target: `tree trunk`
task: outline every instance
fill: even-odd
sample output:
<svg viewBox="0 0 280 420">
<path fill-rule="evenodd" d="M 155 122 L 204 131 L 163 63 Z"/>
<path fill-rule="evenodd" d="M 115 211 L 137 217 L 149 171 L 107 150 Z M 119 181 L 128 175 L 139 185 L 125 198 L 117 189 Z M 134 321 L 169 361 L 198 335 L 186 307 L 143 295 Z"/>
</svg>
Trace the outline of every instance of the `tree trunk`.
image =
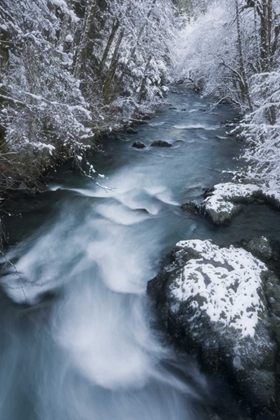
<svg viewBox="0 0 280 420">
<path fill-rule="evenodd" d="M 250 96 L 249 85 L 248 81 L 246 68 L 245 66 L 243 49 L 242 36 L 240 17 L 239 2 L 238 0 L 235 0 L 236 12 L 237 35 L 237 41 L 240 69 L 240 73 L 242 77 L 242 80 L 240 80 L 240 89 L 242 97 L 242 99 L 245 103 L 247 100 L 250 111 L 252 111 L 252 104 Z"/>
<path fill-rule="evenodd" d="M 119 28 L 120 24 L 119 20 L 117 18 L 117 20 L 113 25 L 103 54 L 99 67 L 98 72 L 99 75 L 101 75 L 105 65 L 106 61 L 108 57 L 109 52 L 113 42 L 116 34 Z"/>
<path fill-rule="evenodd" d="M 112 82 L 114 78 L 117 68 L 119 60 L 119 51 L 125 32 L 123 28 L 120 33 L 116 44 L 115 47 L 113 55 L 107 75 L 105 81 L 103 85 L 103 93 L 105 102 L 107 103 L 111 101 L 111 97 L 115 95 L 110 94 L 112 89 Z"/>
<path fill-rule="evenodd" d="M 80 43 L 79 42 L 75 63 L 74 70 L 74 74 L 75 78 L 80 79 L 82 78 L 86 62 L 87 56 L 87 50 L 90 39 L 90 33 L 92 24 L 94 21 L 97 5 L 97 0 L 89 0 L 86 10 L 84 20 L 84 25 L 82 31 Z"/>
<path fill-rule="evenodd" d="M 150 65 L 151 59 L 152 61 L 152 56 L 150 56 L 146 64 L 144 74 L 141 85 L 140 90 L 138 97 L 138 103 L 140 104 L 145 98 L 145 90 L 147 77 L 147 73 Z"/>
</svg>

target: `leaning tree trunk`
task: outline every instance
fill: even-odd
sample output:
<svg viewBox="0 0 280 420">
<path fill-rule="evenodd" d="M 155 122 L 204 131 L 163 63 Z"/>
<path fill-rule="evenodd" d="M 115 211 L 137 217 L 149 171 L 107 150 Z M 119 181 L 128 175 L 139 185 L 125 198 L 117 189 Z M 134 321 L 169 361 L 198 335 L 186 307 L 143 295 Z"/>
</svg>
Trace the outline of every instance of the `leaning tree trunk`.
<svg viewBox="0 0 280 420">
<path fill-rule="evenodd" d="M 239 82 L 242 99 L 245 103 L 247 100 L 250 111 L 252 111 L 252 103 L 250 95 L 249 85 L 246 68 L 245 66 L 243 46 L 241 26 L 240 18 L 239 1 L 240 0 L 235 0 L 236 14 L 237 36 L 237 40 L 238 54 L 240 69 L 241 78 Z"/>
<path fill-rule="evenodd" d="M 111 60 L 108 71 L 103 84 L 103 95 L 105 103 L 110 103 L 115 97 L 116 92 L 120 86 L 119 82 L 113 89 L 112 83 L 114 79 L 118 67 L 119 61 L 119 52 L 125 33 L 125 29 L 126 28 L 122 27 L 115 45 L 114 51 Z M 114 29 L 113 27 L 111 34 L 113 37 L 112 41 L 107 51 L 104 52 L 102 60 L 103 61 L 105 53 L 108 57 L 109 50 L 115 36 L 120 26 L 119 17 L 118 22 L 118 26 Z M 132 3 L 130 3 L 127 8 L 126 12 L 126 16 L 128 16 L 130 12 L 132 7 Z M 103 68 L 105 63 L 106 56 L 103 64 Z M 109 40 L 110 42 L 110 37 Z"/>
<path fill-rule="evenodd" d="M 75 62 L 74 70 L 74 74 L 75 78 L 80 79 L 82 78 L 85 67 L 87 56 L 87 51 L 90 40 L 90 35 L 92 24 L 94 21 L 97 5 L 97 0 L 89 0 L 86 10 L 84 19 L 84 23 L 81 36 L 80 42 L 77 48 L 77 52 Z"/>
<path fill-rule="evenodd" d="M 269 70 L 270 54 L 271 28 L 270 30 L 271 24 L 271 22 L 269 22 L 270 8 L 271 4 L 269 4 L 269 0 L 263 0 L 262 3 L 262 8 L 260 12 L 260 16 L 261 26 L 260 30 L 261 44 L 260 56 L 261 62 L 261 68 L 262 72 L 265 72 Z M 271 17 L 272 19 L 272 14 Z"/>
<path fill-rule="evenodd" d="M 147 77 L 148 77 L 147 74 L 152 58 L 152 55 L 151 55 L 148 60 L 145 67 L 144 73 L 141 84 L 140 91 L 139 93 L 137 102 L 140 104 L 142 103 L 145 98 L 145 93 Z"/>
<path fill-rule="evenodd" d="M 119 51 L 125 32 L 123 28 L 120 33 L 117 41 L 115 47 L 113 55 L 107 75 L 103 85 L 103 90 L 104 100 L 107 104 L 111 101 L 114 96 L 111 91 L 112 89 L 112 82 L 114 78 L 118 66 L 119 58 Z"/>
<path fill-rule="evenodd" d="M 100 64 L 99 63 L 98 74 L 100 76 L 102 74 L 106 61 L 108 57 L 109 52 L 115 38 L 115 37 L 120 25 L 119 19 L 117 19 L 114 23 L 111 29 L 111 31 L 105 48 Z"/>
<path fill-rule="evenodd" d="M 261 71 L 264 73 L 269 72 L 273 70 L 275 54 L 277 50 L 279 34 L 280 32 L 280 27 L 278 24 L 274 29 L 273 24 L 273 0 L 262 0 L 262 8 L 259 8 L 260 24 L 261 24 L 260 33 L 261 42 L 260 43 L 260 55 Z M 270 124 L 273 125 L 276 123 L 276 109 L 274 105 L 273 105 L 268 108 L 266 113 L 266 117 Z M 264 91 L 265 95 L 270 94 Z"/>
</svg>

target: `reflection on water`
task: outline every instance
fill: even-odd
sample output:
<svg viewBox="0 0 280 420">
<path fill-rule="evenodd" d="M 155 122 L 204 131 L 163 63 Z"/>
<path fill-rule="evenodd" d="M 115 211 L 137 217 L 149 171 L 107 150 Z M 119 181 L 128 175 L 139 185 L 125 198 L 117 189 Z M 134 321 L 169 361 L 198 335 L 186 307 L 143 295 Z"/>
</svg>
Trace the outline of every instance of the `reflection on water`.
<svg viewBox="0 0 280 420">
<path fill-rule="evenodd" d="M 207 402 L 213 398 L 209 384 L 190 361 L 179 361 L 151 326 L 151 312 L 145 294 L 147 281 L 156 274 L 162 258 L 178 240 L 192 238 L 213 238 L 218 242 L 229 243 L 251 234 L 253 223 L 247 210 L 229 228 L 219 229 L 212 226 L 205 220 L 182 212 L 178 204 L 201 196 L 203 188 L 221 180 L 221 170 L 235 168 L 234 158 L 239 152 L 239 144 L 226 136 L 219 122 L 232 116 L 230 108 L 221 104 L 216 115 L 201 110 L 211 104 L 194 96 L 172 94 L 171 99 L 175 108 L 161 111 L 155 120 L 148 125 L 139 127 L 137 136 L 128 137 L 125 142 L 109 140 L 105 146 L 105 154 L 92 157 L 97 170 L 108 175 L 105 184 L 115 189 L 106 192 L 78 174 L 63 168 L 55 175 L 49 192 L 29 201 L 31 208 L 25 207 L 22 218 L 11 216 L 5 226 L 12 244 L 20 242 L 9 249 L 8 258 L 14 265 L 7 266 L 2 282 L 3 290 L 0 309 L 1 329 L 0 354 L 0 420 L 187 420 L 210 419 Z M 140 151 L 130 147 L 135 139 L 150 145 L 154 140 L 163 139 L 175 145 L 167 149 L 147 148 Z M 260 232 L 269 228 L 269 222 L 260 207 L 254 212 Z M 185 108 L 186 112 L 178 113 L 178 108 Z"/>
</svg>

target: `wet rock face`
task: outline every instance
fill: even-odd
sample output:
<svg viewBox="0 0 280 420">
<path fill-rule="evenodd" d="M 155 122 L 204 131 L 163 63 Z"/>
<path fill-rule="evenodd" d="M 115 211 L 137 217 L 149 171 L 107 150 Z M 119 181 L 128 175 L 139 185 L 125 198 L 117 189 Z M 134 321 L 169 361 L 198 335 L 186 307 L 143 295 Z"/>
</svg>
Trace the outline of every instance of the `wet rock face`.
<svg viewBox="0 0 280 420">
<path fill-rule="evenodd" d="M 161 140 L 158 140 L 154 141 L 151 145 L 151 147 L 172 147 L 172 144 L 166 141 Z"/>
<path fill-rule="evenodd" d="M 280 359 L 280 283 L 279 279 L 280 271 L 280 241 L 271 240 L 263 236 L 261 237 L 254 238 L 249 241 L 242 241 L 241 245 L 255 256 L 265 262 L 268 267 L 273 271 L 266 273 L 266 279 L 264 287 L 264 291 L 270 310 L 270 315 L 271 331 L 278 345 L 279 361 Z M 273 272 L 277 274 L 277 278 L 273 273 Z M 279 376 L 280 374 L 280 365 L 279 367 Z"/>
<path fill-rule="evenodd" d="M 243 247 L 250 252 L 255 256 L 266 262 L 270 260 L 277 260 L 278 256 L 278 254 L 274 248 L 274 247 L 271 241 L 267 238 L 263 236 L 261 237 L 254 238 L 247 242 L 244 241 L 242 244 Z"/>
<path fill-rule="evenodd" d="M 227 380 L 244 404 L 257 413 L 266 412 L 277 413 L 276 399 L 277 394 L 276 375 L 277 347 L 271 321 L 271 309 L 267 300 L 266 290 L 279 281 L 275 275 L 269 271 L 265 264 L 244 249 L 235 247 L 221 248 L 208 241 L 193 240 L 178 242 L 172 255 L 172 263 L 164 268 L 162 272 L 148 284 L 148 293 L 154 299 L 159 315 L 173 342 L 197 359 L 207 372 L 218 374 Z"/>
<path fill-rule="evenodd" d="M 129 134 L 137 134 L 138 133 L 137 130 L 136 130 L 132 127 L 128 127 L 126 131 L 128 135 Z"/>
<path fill-rule="evenodd" d="M 146 145 L 143 143 L 139 141 L 137 141 L 133 143 L 132 146 L 133 148 L 142 149 L 146 148 Z"/>
<path fill-rule="evenodd" d="M 181 204 L 181 209 L 195 215 L 199 215 L 201 212 L 201 210 L 200 205 L 194 202 L 189 202 L 182 205 Z"/>
</svg>

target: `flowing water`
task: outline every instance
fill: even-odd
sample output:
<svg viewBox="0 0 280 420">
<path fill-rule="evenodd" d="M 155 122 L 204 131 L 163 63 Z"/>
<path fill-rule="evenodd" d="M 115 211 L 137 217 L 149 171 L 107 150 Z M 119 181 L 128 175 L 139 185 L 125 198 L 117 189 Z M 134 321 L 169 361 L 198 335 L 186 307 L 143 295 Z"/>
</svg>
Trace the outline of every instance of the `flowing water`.
<svg viewBox="0 0 280 420">
<path fill-rule="evenodd" d="M 7 240 L 10 244 L 7 257 L 14 265 L 8 265 L 2 280 L 0 303 L 1 338 L 0 343 L 0 420 L 194 420 L 210 418 L 209 401 L 218 399 L 221 404 L 224 396 L 214 397 L 210 383 L 192 362 L 179 360 L 152 326 L 152 310 L 145 294 L 147 281 L 155 276 L 163 259 L 178 240 L 193 238 L 211 238 L 218 243 L 227 244 L 256 235 L 267 234 L 272 237 L 279 236 L 275 222 L 279 217 L 278 213 L 264 206 L 249 206 L 228 228 L 216 228 L 203 218 L 182 212 L 179 205 L 187 201 L 200 198 L 204 188 L 229 178 L 223 171 L 235 169 L 237 162 L 233 159 L 240 154 L 241 143 L 226 135 L 226 129 L 221 122 L 235 117 L 233 110 L 228 105 L 220 105 L 212 111 L 209 101 L 187 92 L 170 93 L 170 106 L 163 107 L 154 119 L 143 125 L 137 127 L 138 135 L 124 135 L 122 140 L 107 139 L 104 146 L 105 152 L 91 157 L 96 170 L 106 176 L 98 181 L 113 189 L 106 191 L 68 166 L 59 169 L 50 182 L 48 192 L 27 200 L 8 203 L 12 215 L 5 217 Z M 155 140 L 169 140 L 173 148 L 153 148 L 148 146 Z M 148 147 L 140 151 L 131 147 L 135 140 L 144 142 Z"/>
</svg>

